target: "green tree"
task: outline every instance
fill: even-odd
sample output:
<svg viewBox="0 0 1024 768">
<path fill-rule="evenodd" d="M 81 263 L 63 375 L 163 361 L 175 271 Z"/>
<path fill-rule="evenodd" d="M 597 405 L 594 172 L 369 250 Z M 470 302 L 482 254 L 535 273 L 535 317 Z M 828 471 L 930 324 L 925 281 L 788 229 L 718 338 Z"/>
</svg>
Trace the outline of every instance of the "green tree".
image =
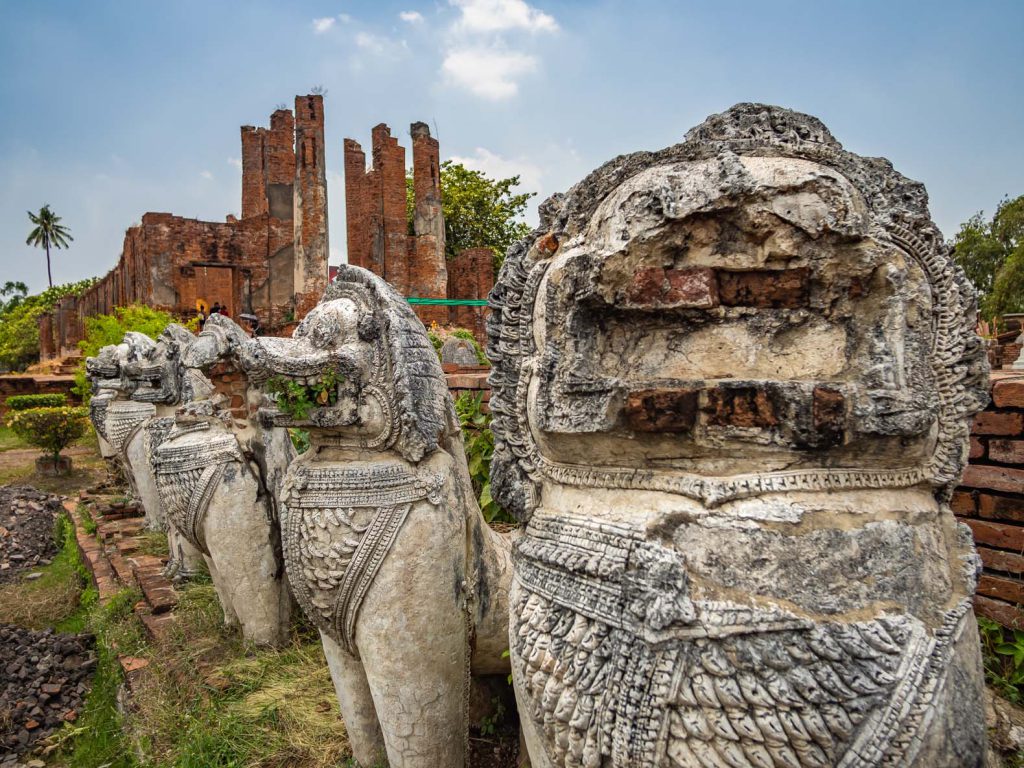
<svg viewBox="0 0 1024 768">
<path fill-rule="evenodd" d="M 45 204 L 36 215 L 28 211 L 28 216 L 34 227 L 26 240 L 26 244 L 44 248 L 46 252 L 49 288 L 53 288 L 50 253 L 51 247 L 59 249 L 67 248 L 70 241 L 74 239 L 66 226 L 60 224 L 61 218 L 51 211 L 49 204 Z"/>
<path fill-rule="evenodd" d="M 448 160 L 440 165 L 440 180 L 442 199 L 442 209 L 445 221 L 446 257 L 451 259 L 464 249 L 478 247 L 489 247 L 495 252 L 495 268 L 499 268 L 509 246 L 529 233 L 530 227 L 522 218 L 529 201 L 536 193 L 513 193 L 513 189 L 520 184 L 519 175 L 503 179 L 492 179 L 480 171 L 468 169 L 464 165 Z M 414 205 L 412 171 L 407 174 L 407 209 L 410 232 L 412 232 Z"/>
<path fill-rule="evenodd" d="M 0 290 L 0 296 L 5 297 L 0 300 L 0 316 L 6 314 L 21 304 L 28 294 L 28 287 L 24 282 L 18 281 L 7 281 Z"/>
<path fill-rule="evenodd" d="M 965 222 L 953 240 L 954 258 L 979 292 L 981 314 L 988 320 L 1006 313 L 1024 311 L 1024 194 L 1014 199 L 1003 199 L 991 221 L 987 221 L 980 211 Z"/>
<path fill-rule="evenodd" d="M 30 364 L 37 361 L 39 356 L 39 316 L 52 310 L 57 302 L 66 295 L 79 296 L 95 284 L 96 278 L 52 287 L 37 295 L 18 297 L 22 284 L 14 283 L 13 297 L 5 302 L 0 302 L 0 366 L 9 370 L 22 370 Z M 6 291 L 6 285 L 0 294 Z"/>
</svg>

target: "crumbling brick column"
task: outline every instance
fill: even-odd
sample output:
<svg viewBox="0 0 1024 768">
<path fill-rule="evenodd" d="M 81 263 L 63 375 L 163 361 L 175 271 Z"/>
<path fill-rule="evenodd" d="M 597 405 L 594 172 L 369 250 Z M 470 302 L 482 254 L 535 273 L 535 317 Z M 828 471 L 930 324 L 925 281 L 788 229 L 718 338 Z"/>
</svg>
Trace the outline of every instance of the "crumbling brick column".
<svg viewBox="0 0 1024 768">
<path fill-rule="evenodd" d="M 294 220 L 295 253 L 293 285 L 296 317 L 302 317 L 318 302 L 326 288 L 328 255 L 328 221 L 324 140 L 323 97 L 319 94 L 295 97 L 295 144 L 296 150 Z"/>
<path fill-rule="evenodd" d="M 409 248 L 408 275 L 408 295 L 426 298 L 446 298 L 448 281 L 445 256 L 445 230 L 442 206 L 440 179 L 439 144 L 430 134 L 429 127 L 424 122 L 415 122 L 410 127 L 413 146 L 413 189 L 414 193 L 413 242 Z M 426 326 L 434 322 L 444 324 L 448 319 L 448 307 L 424 305 L 416 307 L 417 313 Z"/>
<path fill-rule="evenodd" d="M 240 130 L 241 134 L 242 169 L 242 191 L 241 214 L 243 218 L 261 215 L 267 212 L 265 164 L 265 129 L 251 126 L 242 126 Z"/>
</svg>

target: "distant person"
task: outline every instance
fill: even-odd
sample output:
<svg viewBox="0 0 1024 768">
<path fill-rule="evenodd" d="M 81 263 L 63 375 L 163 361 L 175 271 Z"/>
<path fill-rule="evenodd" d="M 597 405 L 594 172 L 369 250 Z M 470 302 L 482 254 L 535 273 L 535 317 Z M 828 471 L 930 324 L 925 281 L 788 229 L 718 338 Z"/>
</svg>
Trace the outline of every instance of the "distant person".
<svg viewBox="0 0 1024 768">
<path fill-rule="evenodd" d="M 196 309 L 196 317 L 198 322 L 198 326 L 201 331 L 205 324 L 206 320 L 206 316 L 202 309 Z"/>
<path fill-rule="evenodd" d="M 226 317 L 230 317 L 228 310 L 227 305 L 221 305 L 219 311 L 220 314 Z"/>
<path fill-rule="evenodd" d="M 216 302 L 211 309 L 210 312 L 211 315 L 215 314 L 219 314 L 221 311 L 221 306 L 219 302 Z"/>
</svg>

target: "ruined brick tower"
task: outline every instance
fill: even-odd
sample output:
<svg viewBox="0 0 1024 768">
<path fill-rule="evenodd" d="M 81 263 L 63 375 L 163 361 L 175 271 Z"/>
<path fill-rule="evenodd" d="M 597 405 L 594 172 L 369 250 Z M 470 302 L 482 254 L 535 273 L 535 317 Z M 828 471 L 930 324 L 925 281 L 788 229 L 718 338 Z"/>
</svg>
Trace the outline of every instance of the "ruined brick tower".
<svg viewBox="0 0 1024 768">
<path fill-rule="evenodd" d="M 366 268 L 381 276 L 407 297 L 448 299 L 448 280 L 445 256 L 445 234 L 441 203 L 439 147 L 425 123 L 417 122 L 410 127 L 413 145 L 413 218 L 411 235 L 408 221 L 405 150 L 391 134 L 388 125 L 378 124 L 372 131 L 372 166 L 367 170 L 365 153 L 354 139 L 344 139 L 345 192 L 346 196 L 348 263 Z M 448 307 L 418 305 L 414 308 L 424 323 L 448 323 Z"/>
<path fill-rule="evenodd" d="M 84 334 L 84 317 L 112 313 L 115 307 L 137 303 L 168 311 L 184 320 L 194 316 L 198 305 L 222 304 L 233 319 L 242 314 L 256 314 L 266 333 L 287 333 L 323 295 L 328 277 L 327 204 L 323 100 L 321 95 L 296 96 L 295 113 L 281 108 L 270 116 L 270 127 L 241 127 L 242 178 L 241 219 L 229 215 L 224 222 L 209 222 L 152 212 L 142 215 L 142 223 L 127 230 L 119 262 L 98 284 L 79 297 L 64 297 L 50 314 L 39 318 L 41 355 L 43 360 L 72 353 Z"/>
<path fill-rule="evenodd" d="M 295 192 L 294 231 L 295 235 L 294 288 L 295 310 L 296 316 L 304 316 L 321 298 L 327 285 L 328 235 L 328 223 L 324 134 L 323 99 L 322 95 L 308 95 L 295 98 Z"/>
</svg>

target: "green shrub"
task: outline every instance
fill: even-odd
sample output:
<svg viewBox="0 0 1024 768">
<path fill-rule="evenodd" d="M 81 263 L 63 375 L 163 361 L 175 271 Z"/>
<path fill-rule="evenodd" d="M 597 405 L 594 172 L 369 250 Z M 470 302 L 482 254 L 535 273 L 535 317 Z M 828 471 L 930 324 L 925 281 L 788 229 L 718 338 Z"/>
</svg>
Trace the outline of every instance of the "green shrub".
<svg viewBox="0 0 1024 768">
<path fill-rule="evenodd" d="M 9 412 L 6 424 L 24 441 L 42 449 L 53 458 L 56 465 L 62 450 L 85 434 L 88 426 L 88 409 L 83 407 L 58 407 L 54 408 L 37 408 Z"/>
<path fill-rule="evenodd" d="M 67 399 L 65 395 L 61 394 L 30 394 L 28 395 L 18 395 L 7 398 L 6 405 L 9 410 L 18 411 L 36 408 L 57 408 L 67 406 Z"/>
</svg>

